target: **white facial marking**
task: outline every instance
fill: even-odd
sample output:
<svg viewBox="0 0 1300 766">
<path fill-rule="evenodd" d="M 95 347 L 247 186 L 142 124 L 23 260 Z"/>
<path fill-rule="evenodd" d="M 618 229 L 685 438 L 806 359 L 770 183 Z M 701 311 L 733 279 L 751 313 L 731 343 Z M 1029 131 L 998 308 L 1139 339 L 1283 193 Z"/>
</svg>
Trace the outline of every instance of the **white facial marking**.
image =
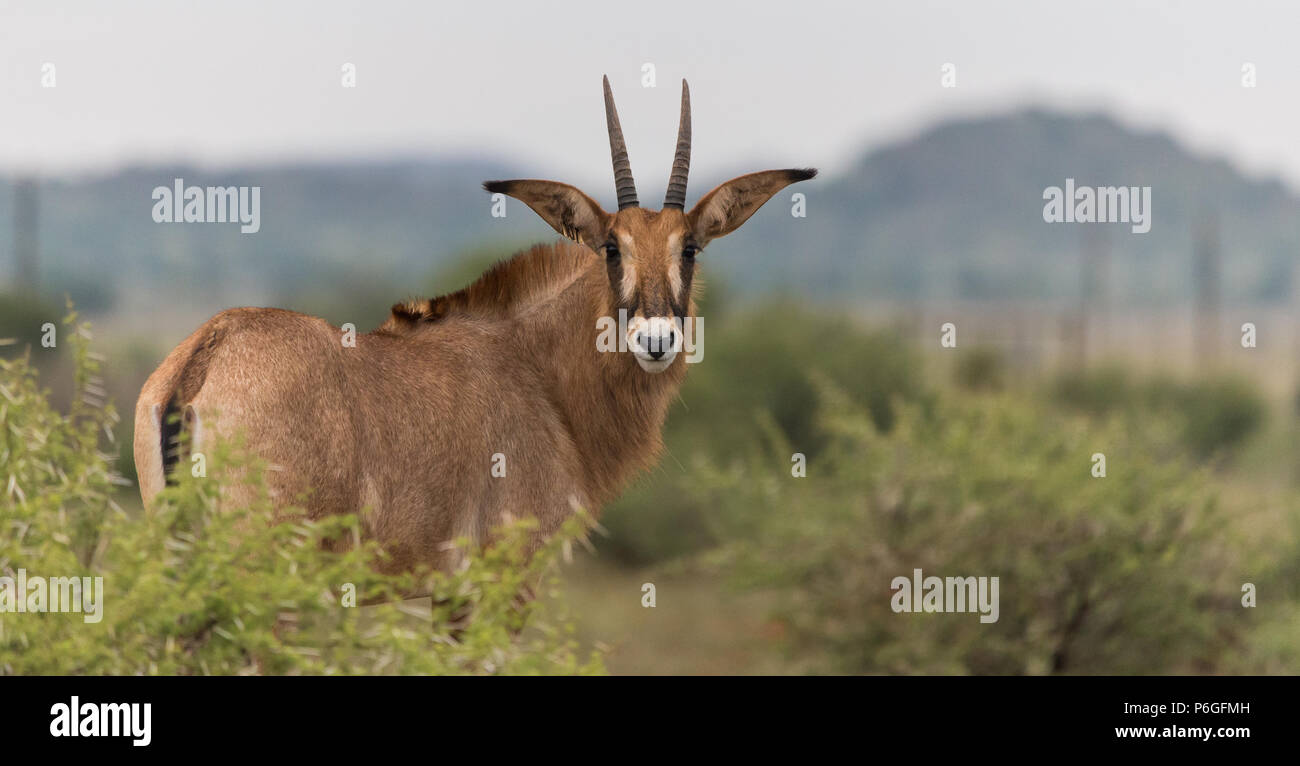
<svg viewBox="0 0 1300 766">
<path fill-rule="evenodd" d="M 681 235 L 675 234 L 669 238 L 668 246 L 670 255 L 667 278 L 672 296 L 680 302 L 685 298 L 682 294 L 681 259 Z"/>
<path fill-rule="evenodd" d="M 635 295 L 637 280 L 637 276 L 635 266 L 626 258 L 622 258 L 622 276 L 620 289 L 624 303 L 631 303 Z"/>
<path fill-rule="evenodd" d="M 647 372 L 656 373 L 661 372 L 670 366 L 683 345 L 683 336 L 672 319 L 665 317 L 656 317 L 646 318 L 637 314 L 628 322 L 627 337 L 628 348 L 632 351 L 640 367 Z M 658 359 L 652 354 L 659 353 Z"/>
</svg>

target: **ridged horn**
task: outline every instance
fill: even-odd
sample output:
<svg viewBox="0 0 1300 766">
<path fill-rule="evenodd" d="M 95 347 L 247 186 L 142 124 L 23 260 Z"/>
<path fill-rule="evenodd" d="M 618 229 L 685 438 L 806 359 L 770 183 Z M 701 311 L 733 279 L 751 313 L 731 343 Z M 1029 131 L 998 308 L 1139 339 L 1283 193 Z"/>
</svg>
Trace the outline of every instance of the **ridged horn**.
<svg viewBox="0 0 1300 766">
<path fill-rule="evenodd" d="M 684 209 L 691 154 L 691 126 L 690 97 L 687 81 L 683 78 L 682 85 L 681 110 L 677 143 L 672 170 L 663 207 L 668 208 Z"/>
<path fill-rule="evenodd" d="M 638 200 L 625 142 L 613 98 L 608 78 L 604 76 L 603 83 L 607 124 L 619 209 L 638 206 Z"/>
</svg>

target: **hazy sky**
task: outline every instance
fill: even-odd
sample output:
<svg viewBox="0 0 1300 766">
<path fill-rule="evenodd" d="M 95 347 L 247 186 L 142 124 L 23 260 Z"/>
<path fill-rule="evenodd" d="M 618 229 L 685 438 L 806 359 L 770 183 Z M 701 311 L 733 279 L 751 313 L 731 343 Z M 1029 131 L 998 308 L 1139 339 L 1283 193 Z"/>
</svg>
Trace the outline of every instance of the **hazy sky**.
<svg viewBox="0 0 1300 766">
<path fill-rule="evenodd" d="M 241 0 L 214 2 L 0 2 L 0 172 L 100 170 L 134 162 L 191 160 L 212 164 L 444 152 L 502 155 L 548 169 L 577 182 L 607 182 L 610 174 L 600 95 L 600 74 L 610 75 L 643 197 L 661 193 L 671 161 L 681 76 L 692 83 L 695 124 L 695 167 L 707 173 L 790 165 L 816 165 L 831 173 L 864 150 L 952 114 L 985 113 L 1036 100 L 1072 109 L 1106 108 L 1132 125 L 1167 128 L 1196 150 L 1225 155 L 1252 172 L 1278 175 L 1300 189 L 1300 6 L 1294 3 L 972 2 L 596 2 L 473 0 L 428 3 Z M 948 61 L 957 66 L 957 88 L 940 88 L 940 67 Z M 648 61 L 656 66 L 657 88 L 641 87 L 641 66 Z M 1245 61 L 1257 66 L 1257 88 L 1240 86 Z M 357 87 L 340 87 L 344 62 L 356 65 Z M 54 63 L 56 88 L 41 88 L 42 66 Z"/>
</svg>

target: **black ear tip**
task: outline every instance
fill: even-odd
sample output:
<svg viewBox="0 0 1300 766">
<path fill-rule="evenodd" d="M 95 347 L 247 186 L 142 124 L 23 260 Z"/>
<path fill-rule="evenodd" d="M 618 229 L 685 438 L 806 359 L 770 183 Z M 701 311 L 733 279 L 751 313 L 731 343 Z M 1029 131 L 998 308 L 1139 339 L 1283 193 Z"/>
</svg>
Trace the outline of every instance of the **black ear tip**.
<svg viewBox="0 0 1300 766">
<path fill-rule="evenodd" d="M 794 181 L 799 181 L 808 180 L 817 176 L 819 171 L 815 168 L 801 168 L 790 171 Z"/>
<path fill-rule="evenodd" d="M 491 193 L 507 193 L 511 185 L 509 181 L 485 181 L 482 185 L 483 189 Z"/>
</svg>

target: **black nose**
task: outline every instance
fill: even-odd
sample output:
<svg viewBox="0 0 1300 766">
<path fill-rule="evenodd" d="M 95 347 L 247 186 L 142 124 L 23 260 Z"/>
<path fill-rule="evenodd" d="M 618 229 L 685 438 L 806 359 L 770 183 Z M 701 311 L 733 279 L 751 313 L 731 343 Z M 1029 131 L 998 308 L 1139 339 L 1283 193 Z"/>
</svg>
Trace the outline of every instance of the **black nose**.
<svg viewBox="0 0 1300 766">
<path fill-rule="evenodd" d="M 676 338 L 675 331 L 670 331 L 667 336 L 647 336 L 641 333 L 637 333 L 637 343 L 640 348 L 646 351 L 653 360 L 660 360 L 667 352 L 675 346 Z"/>
</svg>

